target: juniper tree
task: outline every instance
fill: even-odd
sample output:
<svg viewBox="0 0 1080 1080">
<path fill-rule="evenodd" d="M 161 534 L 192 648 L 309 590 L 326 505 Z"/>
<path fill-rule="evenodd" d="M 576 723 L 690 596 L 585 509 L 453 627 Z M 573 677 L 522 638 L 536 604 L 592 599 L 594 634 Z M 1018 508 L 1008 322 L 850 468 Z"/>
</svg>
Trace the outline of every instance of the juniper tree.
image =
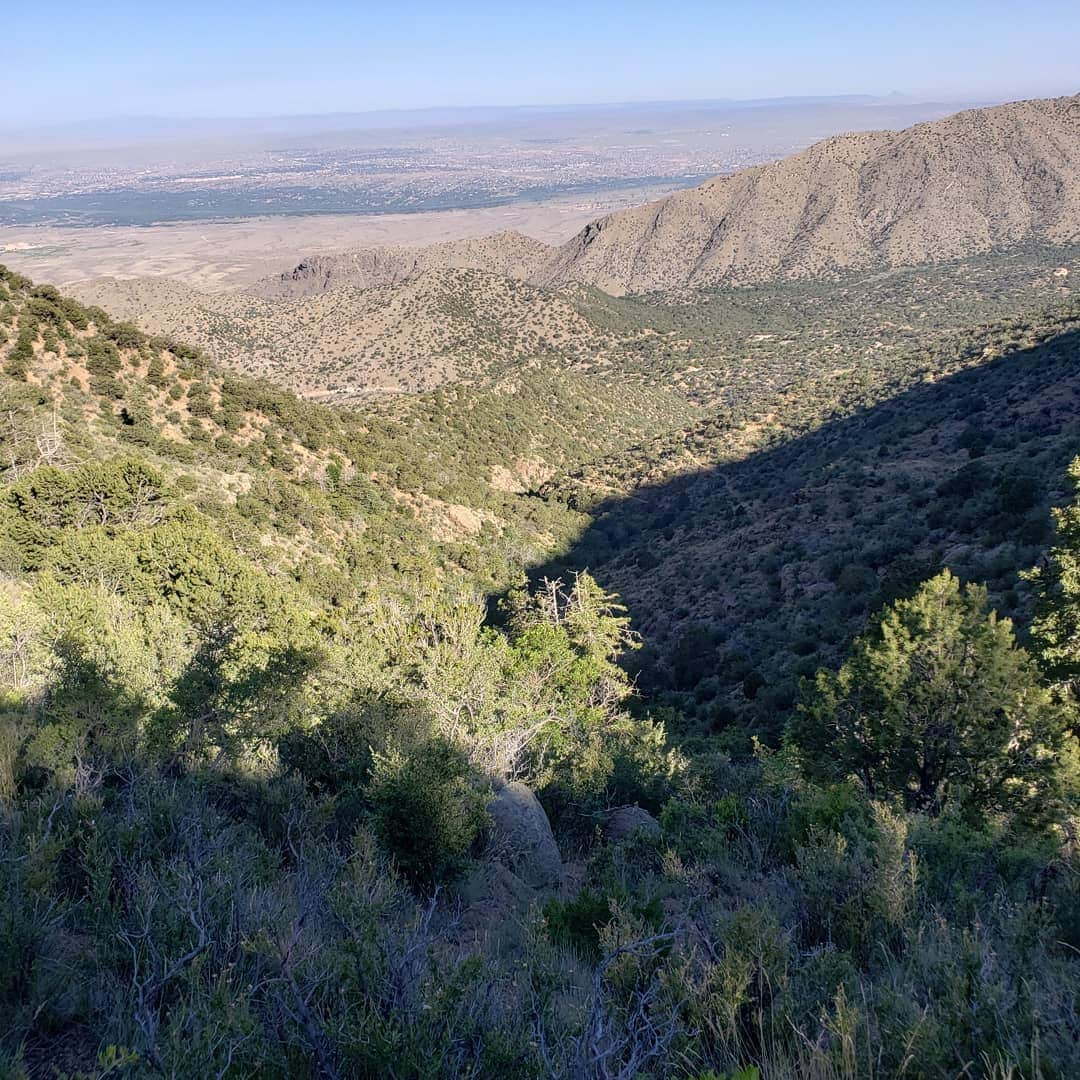
<svg viewBox="0 0 1080 1080">
<path fill-rule="evenodd" d="M 886 608 L 876 627 L 855 641 L 839 672 L 822 671 L 804 686 L 803 700 L 789 728 L 790 738 L 800 750 L 808 773 L 817 779 L 836 780 L 854 776 L 872 796 L 901 795 L 909 807 L 937 814 L 948 801 L 974 811 L 1034 808 L 1052 788 L 1057 772 L 1056 754 L 1064 740 L 1060 715 L 1040 681 L 1036 663 L 1015 641 L 1011 623 L 989 609 L 985 587 L 970 584 L 965 587 L 947 570 L 923 584 L 915 596 Z"/>
<path fill-rule="evenodd" d="M 1040 659 L 1051 678 L 1075 709 L 1080 695 L 1080 498 L 1072 505 L 1055 511 L 1058 543 L 1052 551 L 1047 565 L 1029 575 L 1041 588 L 1039 608 L 1032 627 L 1032 636 L 1038 646 Z M 1072 463 L 1071 473 L 1080 488 L 1080 457 Z"/>
</svg>

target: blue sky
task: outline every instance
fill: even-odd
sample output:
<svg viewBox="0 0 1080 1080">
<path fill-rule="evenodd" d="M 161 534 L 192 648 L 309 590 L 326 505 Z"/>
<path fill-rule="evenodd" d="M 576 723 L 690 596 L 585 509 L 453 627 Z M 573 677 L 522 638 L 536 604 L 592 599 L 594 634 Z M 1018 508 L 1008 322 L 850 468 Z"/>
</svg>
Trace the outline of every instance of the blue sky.
<svg viewBox="0 0 1080 1080">
<path fill-rule="evenodd" d="M 9 3 L 0 23 L 0 123 L 28 125 L 124 115 L 197 116 L 258 116 L 478 104 L 539 104 L 890 92 L 969 99 L 1071 93 L 1080 87 L 1080 2 L 905 2 L 741 3 L 536 0 L 533 4 L 474 2 L 228 2 L 54 2 L 47 4 Z"/>
</svg>

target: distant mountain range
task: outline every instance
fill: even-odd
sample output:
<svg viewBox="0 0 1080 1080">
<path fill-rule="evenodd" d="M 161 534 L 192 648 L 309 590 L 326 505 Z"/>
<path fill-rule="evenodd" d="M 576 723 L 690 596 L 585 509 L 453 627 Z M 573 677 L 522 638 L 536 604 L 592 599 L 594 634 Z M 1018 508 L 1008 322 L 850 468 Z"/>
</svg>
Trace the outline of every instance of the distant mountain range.
<svg viewBox="0 0 1080 1080">
<path fill-rule="evenodd" d="M 887 95 L 858 94 L 739 99 L 729 98 L 531 105 L 486 105 L 388 109 L 318 114 L 216 117 L 184 117 L 141 115 L 114 116 L 47 124 L 0 123 L 0 134 L 60 140 L 78 138 L 136 140 L 140 139 L 273 134 L 300 134 L 363 131 L 390 131 L 529 122 L 545 118 L 584 117 L 593 120 L 607 115 L 638 114 L 668 114 L 673 111 L 703 113 L 769 107 L 926 104 L 925 99 L 894 92 Z"/>
<path fill-rule="evenodd" d="M 550 246 L 513 231 L 422 246 L 368 248 L 311 257 L 238 293 L 209 296 L 165 279 L 99 279 L 74 285 L 74 295 L 144 327 L 202 347 L 212 358 L 246 372 L 267 375 L 302 393 L 337 402 L 374 393 L 416 392 L 489 373 L 503 364 L 553 354 L 572 367 L 606 356 L 614 336 L 621 351 L 638 349 L 639 311 L 607 311 L 595 298 L 581 305 L 583 291 L 613 294 L 676 294 L 714 286 L 840 278 L 846 272 L 884 273 L 1030 246 L 1063 245 L 1080 242 L 1080 96 L 972 110 L 896 132 L 881 131 L 834 136 L 782 161 L 742 171 L 594 221 L 562 246 Z"/>
</svg>

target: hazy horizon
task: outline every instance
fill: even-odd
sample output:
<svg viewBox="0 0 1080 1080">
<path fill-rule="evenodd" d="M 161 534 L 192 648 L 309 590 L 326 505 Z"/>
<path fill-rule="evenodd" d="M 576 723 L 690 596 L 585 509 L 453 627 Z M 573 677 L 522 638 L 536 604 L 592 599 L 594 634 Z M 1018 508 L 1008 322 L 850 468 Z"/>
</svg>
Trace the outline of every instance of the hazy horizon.
<svg viewBox="0 0 1080 1080">
<path fill-rule="evenodd" d="M 885 94 L 855 93 L 828 95 L 785 95 L 761 98 L 706 98 L 605 101 L 587 102 L 440 105 L 364 110 L 238 115 L 172 115 L 134 112 L 28 125 L 0 126 L 6 137 L 61 137 L 69 135 L 99 138 L 117 135 L 140 138 L 168 138 L 204 134 L 283 134 L 300 131 L 315 133 L 343 131 L 404 131 L 420 128 L 438 128 L 577 115 L 671 110 L 680 112 L 825 106 L 921 106 L 978 107 L 1021 99 L 1008 96 L 922 96 L 894 91 Z"/>
<path fill-rule="evenodd" d="M 0 128 L 6 131 L 137 117 L 167 120 L 251 120 L 452 109 L 534 108 L 858 96 L 885 97 L 895 91 L 912 100 L 981 101 L 1050 96 L 1076 92 L 1075 51 L 1080 15 L 1074 5 L 1055 2 L 1028 4 L 1019 23 L 1009 3 L 879 5 L 871 9 L 850 0 L 809 9 L 792 1 L 761 5 L 687 2 L 573 5 L 557 0 L 540 10 L 511 10 L 480 0 L 449 9 L 425 1 L 385 8 L 326 3 L 301 9 L 285 4 L 186 5 L 181 9 L 150 9 L 121 0 L 92 8 L 63 1 L 39 12 L 22 6 L 5 19 L 8 79 L 23 92 L 0 101 Z"/>
</svg>

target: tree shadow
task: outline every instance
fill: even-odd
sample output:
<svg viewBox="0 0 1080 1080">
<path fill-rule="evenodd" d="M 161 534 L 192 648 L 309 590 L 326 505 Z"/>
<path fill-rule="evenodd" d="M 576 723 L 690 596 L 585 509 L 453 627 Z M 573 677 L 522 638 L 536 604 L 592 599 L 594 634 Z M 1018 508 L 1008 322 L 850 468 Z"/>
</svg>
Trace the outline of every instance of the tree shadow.
<svg viewBox="0 0 1080 1080">
<path fill-rule="evenodd" d="M 776 737 L 797 696 L 799 679 L 837 660 L 871 613 L 946 565 L 962 578 L 986 581 L 999 610 L 1016 618 L 1022 631 L 1032 600 L 1018 573 L 1038 561 L 1052 535 L 1050 507 L 1072 497 L 1066 467 L 1080 452 L 1080 333 L 1065 319 L 1057 336 L 910 390 L 739 460 L 606 499 L 592 508 L 592 522 L 566 554 L 532 570 L 533 580 L 588 569 L 604 587 L 621 594 L 645 647 L 631 658 L 640 686 L 651 702 L 676 706 L 688 719 L 684 736 L 725 730 Z"/>
</svg>

